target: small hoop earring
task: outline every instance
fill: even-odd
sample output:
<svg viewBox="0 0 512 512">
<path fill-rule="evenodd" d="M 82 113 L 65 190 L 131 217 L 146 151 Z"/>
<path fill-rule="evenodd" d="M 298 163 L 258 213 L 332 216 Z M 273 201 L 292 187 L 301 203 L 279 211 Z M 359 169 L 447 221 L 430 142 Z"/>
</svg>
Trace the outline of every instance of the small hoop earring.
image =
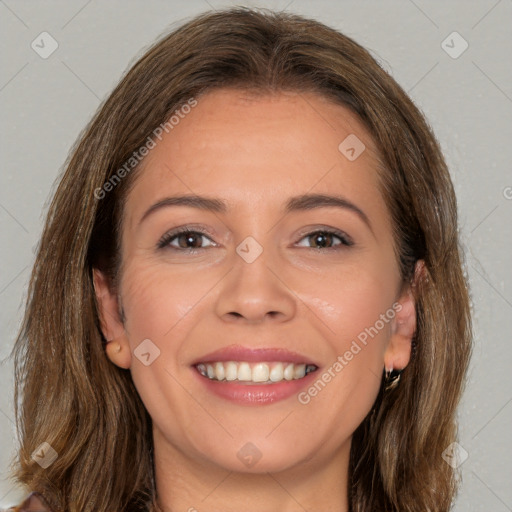
<svg viewBox="0 0 512 512">
<path fill-rule="evenodd" d="M 398 370 L 390 369 L 391 370 L 385 370 L 384 387 L 385 391 L 390 391 L 398 387 L 400 381 L 402 370 Z"/>
</svg>

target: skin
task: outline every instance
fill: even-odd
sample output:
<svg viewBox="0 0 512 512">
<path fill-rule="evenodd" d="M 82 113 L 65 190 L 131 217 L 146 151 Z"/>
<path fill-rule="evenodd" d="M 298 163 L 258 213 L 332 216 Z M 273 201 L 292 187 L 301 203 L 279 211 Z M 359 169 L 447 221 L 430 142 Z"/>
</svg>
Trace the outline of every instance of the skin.
<svg viewBox="0 0 512 512">
<path fill-rule="evenodd" d="M 93 272 L 104 336 L 110 341 L 106 352 L 113 363 L 130 371 L 138 391 L 153 420 L 155 475 L 159 505 L 166 511 L 300 511 L 307 510 L 348 511 L 347 478 L 351 437 L 375 402 L 384 368 L 402 369 L 408 364 L 416 317 L 411 290 L 402 283 L 393 247 L 391 220 L 378 186 L 375 146 L 362 124 L 349 110 L 313 93 L 286 93 L 256 97 L 242 91 L 222 89 L 204 95 L 193 110 L 149 153 L 127 199 L 122 228 L 122 267 L 119 293 L 112 293 L 102 272 Z M 253 348 L 284 347 L 317 361 L 319 376 L 350 348 L 351 342 L 398 301 L 401 309 L 306 406 L 293 397 L 267 405 L 249 406 L 232 403 L 207 392 L 190 363 L 214 350 L 235 344 Z M 340 195 L 361 209 L 368 218 L 369 226 L 354 211 L 330 206 L 284 214 L 283 205 L 289 197 L 307 193 Z M 149 207 L 167 196 L 189 194 L 219 198 L 230 205 L 226 213 L 210 212 L 186 206 L 160 208 L 140 221 Z M 174 248 L 157 249 L 158 241 L 167 231 L 188 224 L 210 231 L 196 241 L 199 251 L 194 254 L 179 248 L 179 238 L 171 242 Z M 354 243 L 346 247 L 334 236 L 325 248 L 315 248 L 316 237 L 306 234 L 328 228 L 341 229 Z M 355 161 L 349 161 L 337 147 L 350 134 L 356 134 L 367 148 Z M 237 254 L 236 247 L 250 235 L 264 248 L 262 254 L 249 264 Z M 147 367 L 132 352 L 147 338 L 160 349 L 160 355 Z M 248 441 L 257 447 L 262 458 L 249 469 L 236 455 Z M 126 319 L 123 324 L 118 316 L 121 307 Z"/>
</svg>

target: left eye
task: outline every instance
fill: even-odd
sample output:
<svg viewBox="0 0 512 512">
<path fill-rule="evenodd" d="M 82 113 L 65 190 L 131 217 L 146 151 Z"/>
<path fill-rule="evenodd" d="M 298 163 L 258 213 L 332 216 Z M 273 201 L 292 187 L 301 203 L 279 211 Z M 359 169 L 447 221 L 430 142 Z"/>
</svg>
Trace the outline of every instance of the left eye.
<svg viewBox="0 0 512 512">
<path fill-rule="evenodd" d="M 335 248 L 338 246 L 348 246 L 352 245 L 351 239 L 350 241 L 347 236 L 342 233 L 326 230 L 320 230 L 308 234 L 303 237 L 302 240 L 312 239 L 315 245 L 314 249 L 328 249 Z M 332 246 L 333 239 L 338 239 L 341 243 Z M 325 247 L 329 245 L 332 247 Z"/>
</svg>

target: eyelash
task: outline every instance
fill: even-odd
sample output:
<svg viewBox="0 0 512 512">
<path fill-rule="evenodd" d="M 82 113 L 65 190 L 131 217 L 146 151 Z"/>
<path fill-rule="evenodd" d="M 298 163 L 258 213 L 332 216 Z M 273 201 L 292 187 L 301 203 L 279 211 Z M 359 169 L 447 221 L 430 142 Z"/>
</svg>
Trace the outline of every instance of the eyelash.
<svg viewBox="0 0 512 512">
<path fill-rule="evenodd" d="M 209 233 L 199 228 L 195 228 L 183 227 L 164 234 L 159 241 L 157 245 L 158 249 L 162 249 L 169 247 L 174 250 L 183 251 L 194 253 L 208 248 L 209 247 L 191 248 L 179 248 L 170 246 L 171 242 L 183 234 L 195 234 L 204 236 L 209 238 Z M 339 239 L 341 243 L 336 246 L 324 248 L 320 248 L 310 247 L 310 249 L 318 251 L 342 250 L 347 247 L 354 245 L 354 243 L 348 235 L 342 231 L 330 228 L 318 229 L 301 234 L 300 240 L 310 237 L 316 234 L 331 235 Z"/>
</svg>

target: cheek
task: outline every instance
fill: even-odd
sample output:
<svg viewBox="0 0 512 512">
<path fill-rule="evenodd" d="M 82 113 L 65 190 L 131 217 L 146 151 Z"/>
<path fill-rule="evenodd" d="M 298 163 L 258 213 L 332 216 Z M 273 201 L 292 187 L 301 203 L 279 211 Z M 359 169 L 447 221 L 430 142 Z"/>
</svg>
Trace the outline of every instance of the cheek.
<svg viewBox="0 0 512 512">
<path fill-rule="evenodd" d="M 378 276 L 361 272 L 353 274 L 343 282 L 343 291 L 338 298 L 339 314 L 335 329 L 343 340 L 357 340 L 364 341 L 366 333 L 371 330 L 373 334 L 372 339 L 378 341 L 380 345 L 388 339 L 390 332 L 390 324 L 380 320 L 382 314 L 386 313 L 392 306 L 394 295 L 394 286 L 383 286 Z M 378 333 L 374 332 L 376 327 Z"/>
<path fill-rule="evenodd" d="M 186 425 L 204 420 L 197 404 L 184 389 L 182 382 L 183 378 L 182 353 L 183 347 L 187 345 L 188 336 L 200 315 L 201 299 L 211 287 L 201 279 L 194 280 L 182 272 L 170 272 L 167 266 L 144 260 L 134 259 L 125 268 L 123 274 L 123 308 L 125 312 L 126 322 L 125 326 L 132 353 L 131 374 L 140 397 L 153 420 L 155 425 L 165 426 L 171 438 L 184 438 L 188 436 Z M 142 341 L 150 339 L 152 344 L 144 352 L 150 352 L 151 363 L 146 366 L 137 356 L 138 348 Z M 169 414 L 172 414 L 173 422 L 169 422 Z"/>
<path fill-rule="evenodd" d="M 125 329 L 132 354 L 130 370 L 135 385 L 143 402 L 152 416 L 169 408 L 171 403 L 174 410 L 183 400 L 183 392 L 176 380 L 171 377 L 179 374 L 183 348 L 198 313 L 200 300 L 206 291 L 200 283 L 194 283 L 175 272 L 171 272 L 162 265 L 134 258 L 124 269 L 122 289 L 123 305 L 126 320 Z M 141 355 L 149 353 L 149 357 Z"/>
<path fill-rule="evenodd" d="M 326 365 L 318 375 L 314 385 L 303 396 L 302 403 L 323 409 L 331 408 L 333 413 L 346 415 L 354 421 L 351 426 L 354 430 L 370 409 L 379 390 L 384 362 L 384 353 L 391 335 L 392 323 L 395 313 L 393 307 L 399 274 L 393 271 L 393 267 L 383 270 L 380 264 L 353 266 L 331 274 L 329 279 L 316 280 L 315 293 L 301 295 L 320 320 L 319 325 L 323 325 L 322 333 L 330 349 Z"/>
<path fill-rule="evenodd" d="M 150 338 L 163 343 L 167 338 L 176 339 L 175 333 L 180 330 L 179 325 L 192 311 L 199 303 L 207 288 L 204 278 L 199 279 L 188 274 L 175 271 L 171 272 L 160 264 L 147 262 L 133 262 L 125 268 L 123 278 L 123 303 L 126 319 L 126 328 L 132 349 L 143 339 Z"/>
<path fill-rule="evenodd" d="M 399 278 L 397 273 L 393 266 L 387 267 L 379 262 L 372 264 L 363 261 L 331 270 L 326 275 L 311 277 L 298 276 L 294 289 L 300 290 L 299 295 L 320 320 L 325 327 L 322 331 L 333 347 L 338 353 L 347 349 L 347 345 L 351 340 L 364 339 L 366 333 L 371 329 L 375 339 L 384 343 L 389 337 L 391 327 L 390 318 L 381 321 L 381 316 L 390 311 L 389 317 L 394 316 L 392 306 L 396 297 L 396 291 Z M 375 334 L 374 329 L 375 325 L 379 333 Z"/>
</svg>

